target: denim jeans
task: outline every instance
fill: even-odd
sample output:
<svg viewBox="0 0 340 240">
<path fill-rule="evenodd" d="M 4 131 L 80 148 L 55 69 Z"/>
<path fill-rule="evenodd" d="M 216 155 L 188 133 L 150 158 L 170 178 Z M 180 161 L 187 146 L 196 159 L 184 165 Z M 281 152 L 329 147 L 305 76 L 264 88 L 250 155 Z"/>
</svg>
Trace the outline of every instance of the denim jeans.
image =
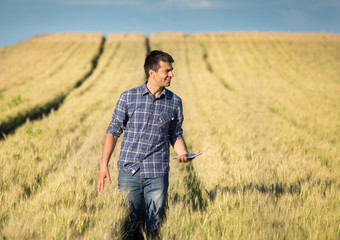
<svg viewBox="0 0 340 240">
<path fill-rule="evenodd" d="M 164 215 L 165 211 L 165 207 L 167 198 L 168 182 L 168 174 L 162 177 L 154 178 L 142 178 L 140 175 L 140 171 L 137 171 L 132 177 L 129 173 L 119 170 L 118 183 L 119 188 L 123 193 L 127 193 L 126 202 L 125 200 L 126 205 L 130 206 L 130 211 L 128 219 L 130 223 L 133 227 L 132 231 L 137 231 L 139 226 L 143 219 L 145 220 L 145 225 L 148 233 L 154 234 L 158 234 L 159 227 Z M 145 215 L 143 216 L 143 211 L 145 208 Z"/>
</svg>

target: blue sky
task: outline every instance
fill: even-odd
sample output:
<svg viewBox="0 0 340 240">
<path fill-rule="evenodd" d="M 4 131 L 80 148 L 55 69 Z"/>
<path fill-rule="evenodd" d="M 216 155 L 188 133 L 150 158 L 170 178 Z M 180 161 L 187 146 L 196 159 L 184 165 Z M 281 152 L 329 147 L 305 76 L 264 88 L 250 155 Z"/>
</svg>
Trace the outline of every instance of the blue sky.
<svg viewBox="0 0 340 240">
<path fill-rule="evenodd" d="M 149 0 L 25 0 L 1 0 L 0 15 L 0 46 L 14 44 L 38 34 L 65 32 L 101 32 L 105 34 L 117 32 L 123 32 L 127 33 L 134 32 L 143 33 L 147 35 L 154 32 L 179 31 L 188 33 L 203 32 L 218 32 L 222 31 L 235 32 L 241 31 L 286 32 L 325 32 L 340 33 L 340 0 L 232 0 L 167 0 L 161 1 Z"/>
</svg>

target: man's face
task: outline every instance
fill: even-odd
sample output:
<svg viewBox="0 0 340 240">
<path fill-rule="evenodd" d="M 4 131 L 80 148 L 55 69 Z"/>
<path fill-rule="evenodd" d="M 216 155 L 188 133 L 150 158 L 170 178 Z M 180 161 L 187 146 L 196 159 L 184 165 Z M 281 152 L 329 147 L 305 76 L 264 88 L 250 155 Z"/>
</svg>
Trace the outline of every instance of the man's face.
<svg viewBox="0 0 340 240">
<path fill-rule="evenodd" d="M 157 72 L 156 72 L 152 70 L 150 72 L 150 81 L 151 81 L 155 84 L 160 87 L 166 87 L 170 86 L 171 81 L 172 77 L 174 77 L 172 64 L 167 62 L 160 61 L 159 66 L 160 64 L 160 67 Z"/>
</svg>

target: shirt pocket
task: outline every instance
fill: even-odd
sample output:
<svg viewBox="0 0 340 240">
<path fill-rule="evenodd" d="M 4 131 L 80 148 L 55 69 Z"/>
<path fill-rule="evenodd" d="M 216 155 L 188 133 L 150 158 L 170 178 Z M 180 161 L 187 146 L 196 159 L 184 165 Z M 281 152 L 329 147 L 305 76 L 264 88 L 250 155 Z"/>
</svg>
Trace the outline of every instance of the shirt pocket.
<svg viewBox="0 0 340 240">
<path fill-rule="evenodd" d="M 168 113 L 164 112 L 163 112 L 159 114 L 159 118 L 158 119 L 160 126 L 161 130 L 168 129 L 171 123 L 171 122 L 173 119 Z"/>
<path fill-rule="evenodd" d="M 128 114 L 127 129 L 133 129 L 135 128 L 134 124 L 136 120 L 135 119 L 136 115 L 135 117 L 135 112 L 137 108 L 137 106 L 132 106 L 128 108 Z"/>
<path fill-rule="evenodd" d="M 136 105 L 132 105 L 128 107 L 128 116 L 130 121 L 133 120 L 133 116 L 135 111 L 136 111 L 137 107 Z"/>
</svg>

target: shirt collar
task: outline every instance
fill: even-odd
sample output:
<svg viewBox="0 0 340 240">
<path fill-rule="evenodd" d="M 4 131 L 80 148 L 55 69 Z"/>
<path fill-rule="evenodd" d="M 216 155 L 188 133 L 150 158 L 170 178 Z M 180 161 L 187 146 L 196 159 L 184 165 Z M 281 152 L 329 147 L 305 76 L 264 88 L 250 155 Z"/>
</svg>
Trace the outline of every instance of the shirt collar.
<svg viewBox="0 0 340 240">
<path fill-rule="evenodd" d="M 140 89 L 140 93 L 141 92 L 143 96 L 149 93 L 148 88 L 147 90 L 146 84 L 148 82 L 145 82 L 145 84 L 142 85 Z"/>
<path fill-rule="evenodd" d="M 141 86 L 140 91 L 141 92 L 143 96 L 147 94 L 151 94 L 147 88 L 146 86 L 147 82 L 146 82 Z M 166 95 L 166 89 L 164 88 L 159 97 L 159 98 Z"/>
</svg>

